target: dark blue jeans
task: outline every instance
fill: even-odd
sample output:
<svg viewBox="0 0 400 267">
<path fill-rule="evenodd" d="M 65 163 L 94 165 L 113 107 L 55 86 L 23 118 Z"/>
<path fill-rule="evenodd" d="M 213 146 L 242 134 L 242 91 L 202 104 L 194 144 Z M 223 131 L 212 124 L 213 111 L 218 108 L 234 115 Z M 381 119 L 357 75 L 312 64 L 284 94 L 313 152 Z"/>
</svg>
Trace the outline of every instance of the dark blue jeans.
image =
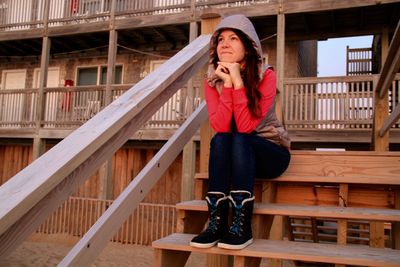
<svg viewBox="0 0 400 267">
<path fill-rule="evenodd" d="M 245 190 L 253 193 L 255 177 L 269 179 L 279 177 L 287 168 L 290 161 L 290 153 L 287 149 L 254 134 L 236 133 L 218 133 L 211 139 L 209 163 L 209 186 L 208 191 L 214 191 L 221 192 L 228 194 L 230 190 Z"/>
</svg>

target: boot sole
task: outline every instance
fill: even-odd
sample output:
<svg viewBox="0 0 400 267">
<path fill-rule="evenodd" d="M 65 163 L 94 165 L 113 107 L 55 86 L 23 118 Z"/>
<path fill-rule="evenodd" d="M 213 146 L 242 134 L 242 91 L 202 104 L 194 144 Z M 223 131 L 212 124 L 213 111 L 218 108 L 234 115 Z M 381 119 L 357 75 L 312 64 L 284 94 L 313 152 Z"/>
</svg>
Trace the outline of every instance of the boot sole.
<svg viewBox="0 0 400 267">
<path fill-rule="evenodd" d="M 204 243 L 190 242 L 190 246 L 198 248 L 209 248 L 215 246 L 217 244 L 218 240 L 217 241 L 210 243 Z"/>
<path fill-rule="evenodd" d="M 239 250 L 244 248 L 251 244 L 252 242 L 253 244 L 253 239 L 251 239 L 246 242 L 242 244 L 238 244 L 236 245 L 224 243 L 219 242 L 217 246 L 220 248 L 235 250 Z"/>
</svg>

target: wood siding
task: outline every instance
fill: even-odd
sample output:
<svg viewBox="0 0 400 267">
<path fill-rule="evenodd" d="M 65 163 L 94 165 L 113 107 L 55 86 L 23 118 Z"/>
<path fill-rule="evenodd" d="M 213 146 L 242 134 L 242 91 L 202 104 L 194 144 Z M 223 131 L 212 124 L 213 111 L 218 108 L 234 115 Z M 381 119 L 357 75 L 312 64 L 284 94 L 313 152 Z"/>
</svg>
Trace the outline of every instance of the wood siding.
<svg viewBox="0 0 400 267">
<path fill-rule="evenodd" d="M 117 151 L 113 157 L 113 182 L 113 200 L 117 197 L 159 150 L 156 148 L 146 148 L 142 145 L 141 147 L 126 146 Z M 144 202 L 149 203 L 168 204 L 173 205 L 180 200 L 182 161 L 181 154 L 178 157 L 165 173 L 152 190 L 145 198 Z M 29 164 L 32 160 L 32 146 L 20 144 L 2 144 L 0 147 L 0 179 L 1 185 Z M 96 173 L 82 185 L 73 196 L 83 198 L 99 198 L 99 174 Z M 49 145 L 47 149 L 52 148 Z"/>
</svg>

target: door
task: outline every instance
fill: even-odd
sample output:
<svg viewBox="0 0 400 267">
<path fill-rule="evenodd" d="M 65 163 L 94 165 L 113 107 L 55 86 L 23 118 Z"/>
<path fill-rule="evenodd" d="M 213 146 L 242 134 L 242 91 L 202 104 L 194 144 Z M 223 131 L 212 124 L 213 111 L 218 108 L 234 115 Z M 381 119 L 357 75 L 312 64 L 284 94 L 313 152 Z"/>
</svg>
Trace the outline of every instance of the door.
<svg viewBox="0 0 400 267">
<path fill-rule="evenodd" d="M 17 69 L 13 70 L 4 70 L 2 73 L 2 87 L 3 92 L 0 96 L 0 101 L 1 105 L 0 112 L 1 112 L 0 117 L 2 122 L 9 122 L 3 125 L 8 126 L 15 125 L 22 120 L 23 109 L 24 93 L 19 94 L 16 92 L 5 92 L 5 90 L 21 90 L 25 89 L 26 73 L 26 69 Z"/>
</svg>

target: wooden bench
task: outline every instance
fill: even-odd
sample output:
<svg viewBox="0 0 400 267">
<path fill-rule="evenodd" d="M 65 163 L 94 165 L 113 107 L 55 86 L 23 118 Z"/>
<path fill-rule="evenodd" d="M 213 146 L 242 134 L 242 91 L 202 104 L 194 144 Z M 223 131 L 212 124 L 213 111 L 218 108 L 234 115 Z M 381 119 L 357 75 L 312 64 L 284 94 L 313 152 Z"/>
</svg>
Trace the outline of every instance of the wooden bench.
<svg viewBox="0 0 400 267">
<path fill-rule="evenodd" d="M 289 167 L 282 176 L 272 179 L 257 179 L 256 183 L 259 188 L 255 188 L 255 194 L 264 192 L 269 183 L 282 183 L 335 184 L 350 184 L 354 187 L 358 185 L 379 185 L 400 186 L 400 152 L 350 151 L 331 152 L 321 151 L 292 151 L 292 158 Z M 208 183 L 208 173 L 197 173 L 195 176 L 195 199 L 203 199 L 207 191 Z"/>
<path fill-rule="evenodd" d="M 400 265 L 400 250 L 371 248 L 366 246 L 347 245 L 346 246 L 330 244 L 310 243 L 276 240 L 264 240 L 256 239 L 253 244 L 241 250 L 228 250 L 214 247 L 207 249 L 194 248 L 189 245 L 190 240 L 195 236 L 192 234 L 174 234 L 153 242 L 152 245 L 155 250 L 155 266 L 161 267 L 174 266 L 184 266 L 191 252 L 204 253 L 223 255 L 230 255 L 234 256 L 234 267 L 241 267 L 249 266 L 249 262 L 256 258 L 280 259 L 306 261 L 325 263 L 345 264 L 365 266 L 374 266 L 397 267 Z"/>
</svg>

